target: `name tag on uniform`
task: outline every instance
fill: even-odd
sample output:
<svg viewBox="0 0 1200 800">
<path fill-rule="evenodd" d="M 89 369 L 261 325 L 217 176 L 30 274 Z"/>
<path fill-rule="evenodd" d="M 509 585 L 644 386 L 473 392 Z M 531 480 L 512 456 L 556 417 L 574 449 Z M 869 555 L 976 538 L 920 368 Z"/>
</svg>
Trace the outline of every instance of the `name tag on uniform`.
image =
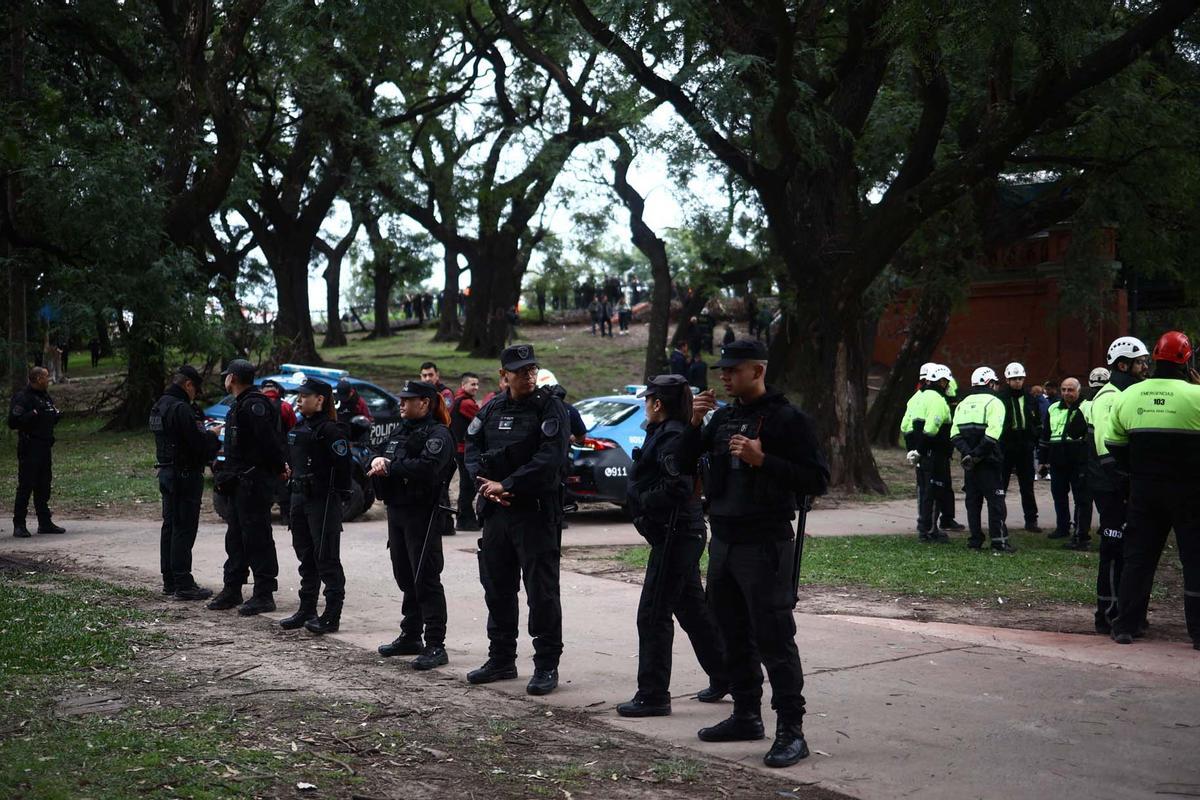
<svg viewBox="0 0 1200 800">
<path fill-rule="evenodd" d="M 512 430 L 514 421 L 514 416 L 501 416 L 498 426 L 498 429 L 503 431 Z"/>
</svg>

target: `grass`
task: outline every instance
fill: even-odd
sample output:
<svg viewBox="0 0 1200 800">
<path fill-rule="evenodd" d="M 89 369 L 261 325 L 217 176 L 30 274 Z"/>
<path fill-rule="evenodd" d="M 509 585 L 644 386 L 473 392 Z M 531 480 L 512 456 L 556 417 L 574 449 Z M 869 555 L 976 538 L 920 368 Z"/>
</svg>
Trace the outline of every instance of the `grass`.
<svg viewBox="0 0 1200 800">
<path fill-rule="evenodd" d="M 1063 550 L 1059 541 L 1048 540 L 1044 535 L 1019 533 L 1011 535 L 1019 552 L 1010 556 L 967 550 L 962 536 L 949 545 L 926 545 L 917 543 L 914 536 L 863 536 L 807 538 L 801 578 L 802 586 L 862 586 L 899 594 L 949 600 L 973 600 L 1009 603 L 1075 603 L 1087 605 L 1094 602 L 1098 553 Z M 640 545 L 620 553 L 620 562 L 634 568 L 644 568 L 650 548 Z M 707 570 L 708 551 L 701 559 L 701 570 Z M 1161 596 L 1161 588 L 1156 585 L 1156 596 Z"/>
<path fill-rule="evenodd" d="M 98 416 L 67 414 L 56 428 L 56 442 L 53 449 L 54 475 L 50 506 L 60 512 L 84 511 L 97 508 L 159 501 L 153 440 L 149 432 L 100 432 L 104 420 Z M 17 473 L 16 434 L 6 429 L 0 436 L 0 504 L 9 511 L 15 494 Z M 28 520 L 36 522 L 31 502 Z"/>
</svg>

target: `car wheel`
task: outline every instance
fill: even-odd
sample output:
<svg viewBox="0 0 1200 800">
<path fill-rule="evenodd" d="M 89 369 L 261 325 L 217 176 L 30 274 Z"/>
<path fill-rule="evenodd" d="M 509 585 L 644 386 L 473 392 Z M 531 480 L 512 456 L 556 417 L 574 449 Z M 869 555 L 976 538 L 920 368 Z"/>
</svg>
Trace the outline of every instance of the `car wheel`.
<svg viewBox="0 0 1200 800">
<path fill-rule="evenodd" d="M 362 515 L 370 505 L 366 501 L 366 495 L 362 486 L 357 482 L 353 482 L 351 488 L 349 497 L 342 502 L 342 518 L 343 522 L 349 522 Z"/>
</svg>

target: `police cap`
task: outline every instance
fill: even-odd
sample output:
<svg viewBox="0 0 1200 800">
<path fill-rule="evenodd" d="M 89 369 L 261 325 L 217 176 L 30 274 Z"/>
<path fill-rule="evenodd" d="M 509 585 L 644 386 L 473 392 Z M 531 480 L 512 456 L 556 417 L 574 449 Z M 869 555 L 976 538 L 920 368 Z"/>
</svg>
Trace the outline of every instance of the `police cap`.
<svg viewBox="0 0 1200 800">
<path fill-rule="evenodd" d="M 192 366 L 188 364 L 184 364 L 174 371 L 179 375 L 182 375 L 194 385 L 198 390 L 202 384 L 202 378 L 199 372 Z"/>
<path fill-rule="evenodd" d="M 298 394 L 307 394 L 318 395 L 330 400 L 333 394 L 333 387 L 328 383 L 319 379 L 309 377 L 305 379 L 297 388 Z"/>
<path fill-rule="evenodd" d="M 344 377 L 338 380 L 335 390 L 334 391 L 339 399 L 345 399 L 349 397 L 352 389 L 351 385 Z"/>
<path fill-rule="evenodd" d="M 690 388 L 686 379 L 682 376 L 674 374 L 652 376 L 645 387 L 637 393 L 637 398 L 652 397 L 656 396 L 666 400 L 674 399 L 682 396 L 686 392 L 690 392 Z"/>
<path fill-rule="evenodd" d="M 721 357 L 710 369 L 717 369 L 727 367 L 733 367 L 745 361 L 768 361 L 768 350 L 764 343 L 755 339 L 738 339 L 721 347 Z"/>
<path fill-rule="evenodd" d="M 431 383 L 424 381 L 406 381 L 401 390 L 395 394 L 400 398 L 421 398 L 434 399 L 439 393 L 436 387 Z"/>
<path fill-rule="evenodd" d="M 537 363 L 533 346 L 529 344 L 517 344 L 504 349 L 501 355 L 501 367 L 507 371 L 515 372 Z"/>
<path fill-rule="evenodd" d="M 221 374 L 223 377 L 227 375 L 232 375 L 242 383 L 249 383 L 253 381 L 255 373 L 255 368 L 253 364 L 247 360 L 243 359 L 234 359 L 229 362 Z"/>
</svg>

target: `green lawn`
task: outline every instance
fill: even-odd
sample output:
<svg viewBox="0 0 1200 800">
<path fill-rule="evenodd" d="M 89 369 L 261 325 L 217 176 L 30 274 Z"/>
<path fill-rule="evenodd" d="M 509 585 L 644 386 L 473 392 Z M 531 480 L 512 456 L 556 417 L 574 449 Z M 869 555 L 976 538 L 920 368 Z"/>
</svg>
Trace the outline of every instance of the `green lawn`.
<svg viewBox="0 0 1200 800">
<path fill-rule="evenodd" d="M 1019 533 L 1012 535 L 1019 553 L 1008 555 L 968 550 L 961 535 L 948 545 L 920 545 L 913 536 L 864 536 L 807 538 L 805 548 L 801 581 L 804 585 L 869 587 L 898 594 L 955 600 L 978 600 L 998 604 L 1052 602 L 1089 604 L 1094 602 L 1098 553 L 1063 550 L 1060 541 L 1049 541 L 1044 535 Z M 620 559 L 631 566 L 644 567 L 649 549 L 641 545 L 623 552 Z M 707 550 L 702 558 L 702 569 L 707 569 Z"/>
</svg>

